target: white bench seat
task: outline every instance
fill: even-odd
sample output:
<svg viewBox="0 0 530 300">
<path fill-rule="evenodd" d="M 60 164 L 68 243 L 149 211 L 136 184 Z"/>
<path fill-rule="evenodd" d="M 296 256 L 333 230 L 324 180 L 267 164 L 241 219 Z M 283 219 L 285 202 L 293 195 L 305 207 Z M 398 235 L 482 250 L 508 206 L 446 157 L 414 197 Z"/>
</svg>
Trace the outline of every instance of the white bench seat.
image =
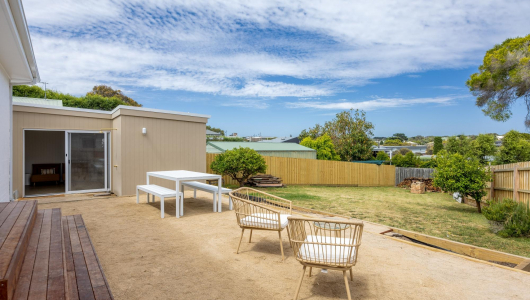
<svg viewBox="0 0 530 300">
<path fill-rule="evenodd" d="M 199 190 L 212 193 L 213 195 L 213 210 L 216 211 L 216 199 L 222 197 L 217 197 L 218 190 L 219 192 L 218 186 L 215 186 L 195 181 L 185 181 L 187 182 L 182 182 L 182 191 L 184 191 L 184 186 L 195 189 L 194 190 L 194 198 L 196 198 L 196 191 Z M 221 194 L 229 194 L 232 190 L 227 188 L 221 188 Z M 233 206 L 231 197 L 229 197 L 229 209 L 232 210 Z"/>
<path fill-rule="evenodd" d="M 176 197 L 176 190 L 172 190 L 161 186 L 150 184 L 152 185 L 137 185 L 136 191 L 137 205 L 139 202 L 139 191 L 143 191 L 147 193 L 147 201 L 149 204 L 149 195 L 152 194 L 152 202 L 154 202 L 154 197 L 157 196 L 161 199 L 161 218 L 164 218 L 164 199 L 168 197 Z M 183 192 L 179 192 L 179 196 L 176 200 L 176 216 L 183 216 L 183 205 L 184 197 Z"/>
</svg>

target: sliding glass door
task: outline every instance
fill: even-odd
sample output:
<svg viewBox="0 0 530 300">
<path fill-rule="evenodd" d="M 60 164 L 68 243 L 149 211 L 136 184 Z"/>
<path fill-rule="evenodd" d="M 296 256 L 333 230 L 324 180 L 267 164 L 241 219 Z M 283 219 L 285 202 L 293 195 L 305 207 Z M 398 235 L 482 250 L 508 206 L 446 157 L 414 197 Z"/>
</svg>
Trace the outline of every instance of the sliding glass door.
<svg viewBox="0 0 530 300">
<path fill-rule="evenodd" d="M 110 133 L 105 132 L 66 131 L 66 163 L 67 167 L 66 186 L 66 192 L 77 193 L 82 192 L 109 191 L 108 177 L 110 176 L 108 159 L 109 157 L 109 139 Z"/>
</svg>

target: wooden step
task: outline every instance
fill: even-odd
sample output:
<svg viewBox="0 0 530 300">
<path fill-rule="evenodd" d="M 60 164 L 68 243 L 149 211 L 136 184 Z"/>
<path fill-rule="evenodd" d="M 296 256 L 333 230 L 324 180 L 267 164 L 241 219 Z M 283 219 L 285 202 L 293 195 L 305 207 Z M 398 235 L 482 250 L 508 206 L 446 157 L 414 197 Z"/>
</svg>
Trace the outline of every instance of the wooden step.
<svg viewBox="0 0 530 300">
<path fill-rule="evenodd" d="M 23 262 L 37 215 L 37 201 L 16 201 L 18 202 L 0 203 L 0 299 L 13 299 L 13 294 L 22 268 Z"/>
<path fill-rule="evenodd" d="M 65 299 L 65 276 L 63 254 L 63 238 L 61 226 L 61 212 L 59 208 L 53 209 L 39 210 L 24 260 L 18 283 L 14 295 L 14 299 Z"/>
<path fill-rule="evenodd" d="M 63 216 L 63 234 L 65 238 L 65 253 L 68 294 L 68 299 L 78 299 L 82 300 L 87 299 L 113 299 L 109 286 L 92 243 L 89 236 L 81 215 L 75 215 L 73 216 Z"/>
</svg>

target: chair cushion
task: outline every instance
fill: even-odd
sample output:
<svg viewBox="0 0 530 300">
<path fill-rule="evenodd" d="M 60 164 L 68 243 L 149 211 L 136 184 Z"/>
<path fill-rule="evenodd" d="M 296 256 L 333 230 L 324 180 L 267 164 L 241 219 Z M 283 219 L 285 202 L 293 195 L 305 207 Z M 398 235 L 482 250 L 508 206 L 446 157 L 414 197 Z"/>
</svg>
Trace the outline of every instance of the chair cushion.
<svg viewBox="0 0 530 300">
<path fill-rule="evenodd" d="M 354 244 L 351 239 L 345 238 L 327 237 L 310 235 L 306 237 L 305 241 L 301 246 L 298 255 L 303 261 L 324 264 L 340 264 L 353 263 L 355 255 L 356 248 L 351 246 Z M 319 242 L 317 243 L 334 244 L 340 244 L 338 245 L 327 245 L 311 244 Z"/>
<path fill-rule="evenodd" d="M 274 228 L 278 222 L 276 219 L 278 214 L 272 214 L 256 213 L 246 217 L 240 220 L 240 224 L 246 226 L 250 226 L 268 228 Z M 280 224 L 282 229 L 288 225 L 288 220 L 289 214 L 280 214 Z"/>
</svg>

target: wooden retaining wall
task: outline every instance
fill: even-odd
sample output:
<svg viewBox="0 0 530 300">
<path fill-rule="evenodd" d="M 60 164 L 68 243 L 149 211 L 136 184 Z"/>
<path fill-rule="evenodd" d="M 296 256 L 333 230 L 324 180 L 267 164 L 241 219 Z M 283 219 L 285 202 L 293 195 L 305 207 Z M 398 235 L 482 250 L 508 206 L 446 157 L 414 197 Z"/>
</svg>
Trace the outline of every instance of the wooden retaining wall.
<svg viewBox="0 0 530 300">
<path fill-rule="evenodd" d="M 336 161 L 328 161 L 311 159 L 291 158 L 263 156 L 267 165 L 267 169 L 266 173 L 281 178 L 286 185 L 318 185 L 341 186 L 394 186 L 395 178 L 395 167 L 383 165 L 379 166 L 373 164 L 355 163 Z M 207 173 L 213 173 L 209 166 L 217 154 L 206 153 Z M 236 184 L 238 182 L 224 175 L 223 179 L 225 183 L 232 184 Z"/>
<path fill-rule="evenodd" d="M 432 178 L 433 176 L 434 169 L 428 168 L 412 168 L 396 167 L 395 181 L 395 185 L 397 185 L 402 182 L 405 178 L 413 177 L 424 178 Z"/>
<path fill-rule="evenodd" d="M 500 199 L 509 198 L 520 202 L 524 202 L 528 203 L 530 200 L 530 162 L 521 162 L 519 163 L 491 166 L 493 172 L 492 181 L 490 184 L 488 199 Z"/>
</svg>

